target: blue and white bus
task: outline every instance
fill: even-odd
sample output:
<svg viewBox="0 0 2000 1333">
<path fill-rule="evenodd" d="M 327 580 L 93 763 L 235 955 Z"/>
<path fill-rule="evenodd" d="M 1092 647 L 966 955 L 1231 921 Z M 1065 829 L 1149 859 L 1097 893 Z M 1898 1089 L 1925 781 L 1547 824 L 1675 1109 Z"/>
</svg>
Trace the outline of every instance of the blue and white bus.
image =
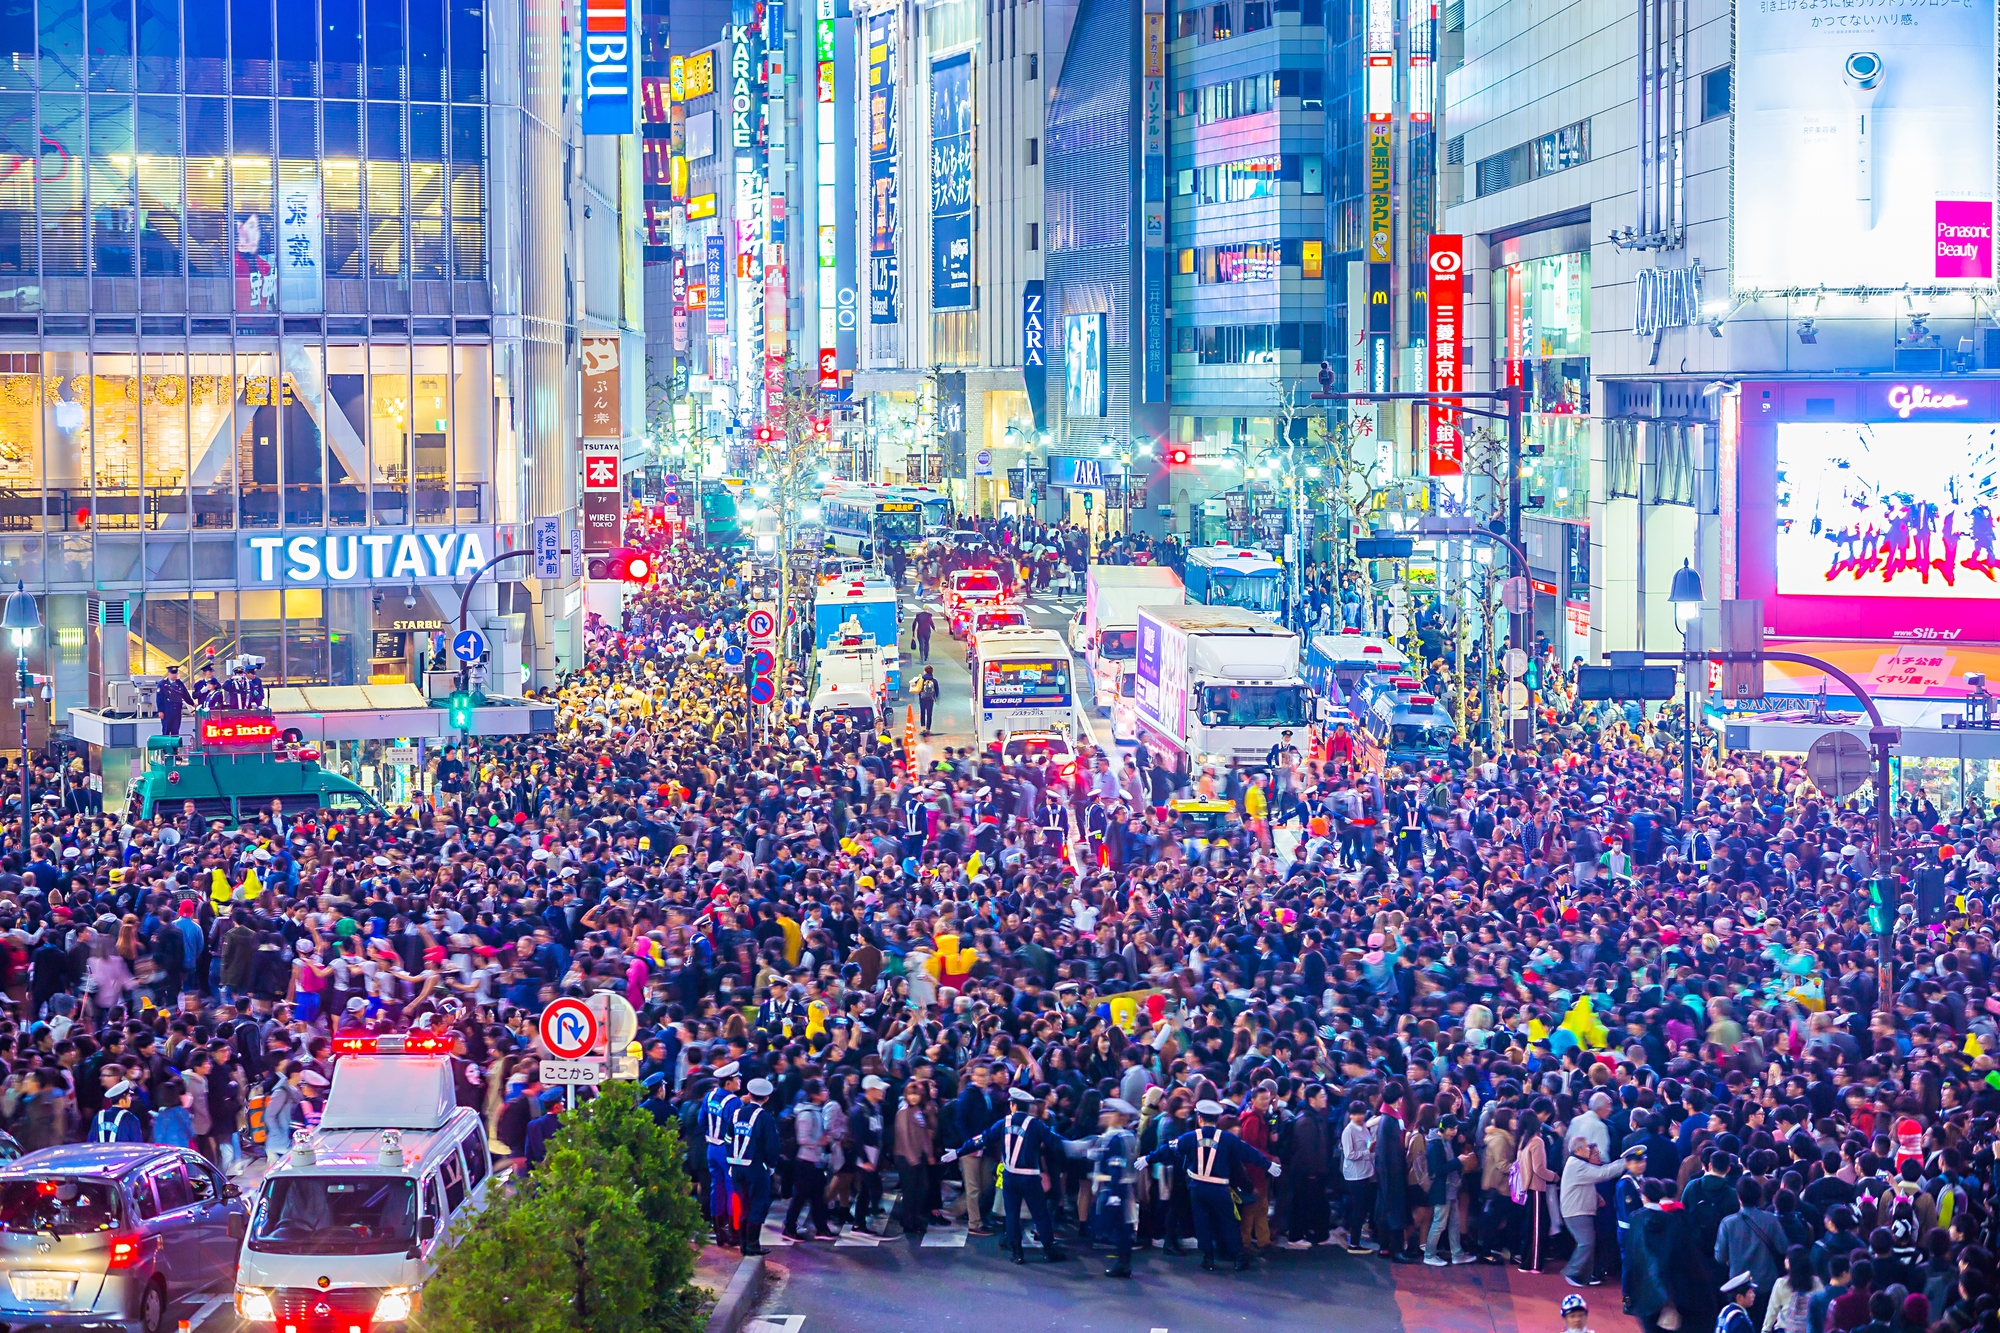
<svg viewBox="0 0 2000 1333">
<path fill-rule="evenodd" d="M 882 489 L 894 499 L 915 501 L 921 506 L 923 535 L 932 536 L 951 529 L 954 510 L 949 498 L 933 487 L 921 485 L 894 485 Z"/>
<path fill-rule="evenodd" d="M 1186 599 L 1189 604 L 1238 607 L 1278 618 L 1284 607 L 1284 582 L 1282 566 L 1267 553 L 1231 544 L 1190 548 L 1183 567 Z"/>
<path fill-rule="evenodd" d="M 978 739 L 982 745 L 992 742 L 1000 733 L 1045 732 L 1073 737 L 1075 731 L 1072 662 L 1067 643 L 1053 631 L 1025 628 L 992 629 L 980 634 L 975 648 L 974 681 Z"/>
<path fill-rule="evenodd" d="M 821 500 L 821 515 L 826 551 L 870 561 L 880 558 L 889 548 L 917 542 L 923 535 L 925 518 L 921 499 L 895 495 L 886 489 L 854 488 L 827 494 Z"/>
</svg>

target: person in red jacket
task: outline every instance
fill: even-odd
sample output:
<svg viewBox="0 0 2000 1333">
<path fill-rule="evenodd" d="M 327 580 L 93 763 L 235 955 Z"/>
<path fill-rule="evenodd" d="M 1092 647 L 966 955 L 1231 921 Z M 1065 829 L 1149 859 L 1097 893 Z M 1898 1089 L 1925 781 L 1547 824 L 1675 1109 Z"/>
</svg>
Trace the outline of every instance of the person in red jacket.
<svg viewBox="0 0 2000 1333">
<path fill-rule="evenodd" d="M 1244 1169 L 1251 1188 L 1251 1195 L 1243 1204 L 1240 1226 L 1244 1252 L 1251 1257 L 1272 1245 L 1269 1223 L 1270 1203 L 1270 1183 L 1266 1169 L 1247 1163 Z M 1241 1112 L 1236 1132 L 1243 1142 L 1266 1156 L 1276 1156 L 1272 1108 L 1276 1087 L 1268 1079 L 1255 1087 Z"/>
</svg>

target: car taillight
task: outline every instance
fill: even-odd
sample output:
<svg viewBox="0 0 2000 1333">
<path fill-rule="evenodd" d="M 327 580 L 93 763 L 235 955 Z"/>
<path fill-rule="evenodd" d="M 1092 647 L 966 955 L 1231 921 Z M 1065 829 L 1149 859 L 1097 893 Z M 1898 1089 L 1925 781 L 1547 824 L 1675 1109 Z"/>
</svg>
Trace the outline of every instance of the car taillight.
<svg viewBox="0 0 2000 1333">
<path fill-rule="evenodd" d="M 114 1270 L 128 1268 L 138 1263 L 142 1239 L 135 1237 L 114 1237 L 110 1243 L 109 1260 L 108 1267 Z"/>
</svg>

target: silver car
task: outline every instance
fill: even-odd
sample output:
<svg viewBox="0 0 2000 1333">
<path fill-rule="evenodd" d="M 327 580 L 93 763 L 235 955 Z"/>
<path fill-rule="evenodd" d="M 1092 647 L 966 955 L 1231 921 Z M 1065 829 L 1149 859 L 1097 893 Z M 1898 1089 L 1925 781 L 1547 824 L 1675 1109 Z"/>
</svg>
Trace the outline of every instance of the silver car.
<svg viewBox="0 0 2000 1333">
<path fill-rule="evenodd" d="M 220 1172 L 193 1152 L 173 1147 L 139 1144 L 79 1144 L 40 1150 L 0 1167 L 0 1325 L 8 1329 L 114 1327 L 138 1333 L 163 1333 L 173 1299 L 230 1285 L 247 1219 L 246 1206 Z"/>
</svg>

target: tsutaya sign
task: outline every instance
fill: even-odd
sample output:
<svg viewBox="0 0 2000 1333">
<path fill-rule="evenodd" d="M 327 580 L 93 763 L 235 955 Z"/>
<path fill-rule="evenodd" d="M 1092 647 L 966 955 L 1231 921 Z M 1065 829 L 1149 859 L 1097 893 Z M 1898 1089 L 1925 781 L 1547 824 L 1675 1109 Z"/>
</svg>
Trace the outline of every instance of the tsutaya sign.
<svg viewBox="0 0 2000 1333">
<path fill-rule="evenodd" d="M 487 563 L 494 546 L 491 527 L 424 531 L 316 531 L 245 536 L 241 546 L 241 576 L 246 585 L 362 584 L 374 582 L 413 583 L 451 582 L 467 579 Z"/>
</svg>

